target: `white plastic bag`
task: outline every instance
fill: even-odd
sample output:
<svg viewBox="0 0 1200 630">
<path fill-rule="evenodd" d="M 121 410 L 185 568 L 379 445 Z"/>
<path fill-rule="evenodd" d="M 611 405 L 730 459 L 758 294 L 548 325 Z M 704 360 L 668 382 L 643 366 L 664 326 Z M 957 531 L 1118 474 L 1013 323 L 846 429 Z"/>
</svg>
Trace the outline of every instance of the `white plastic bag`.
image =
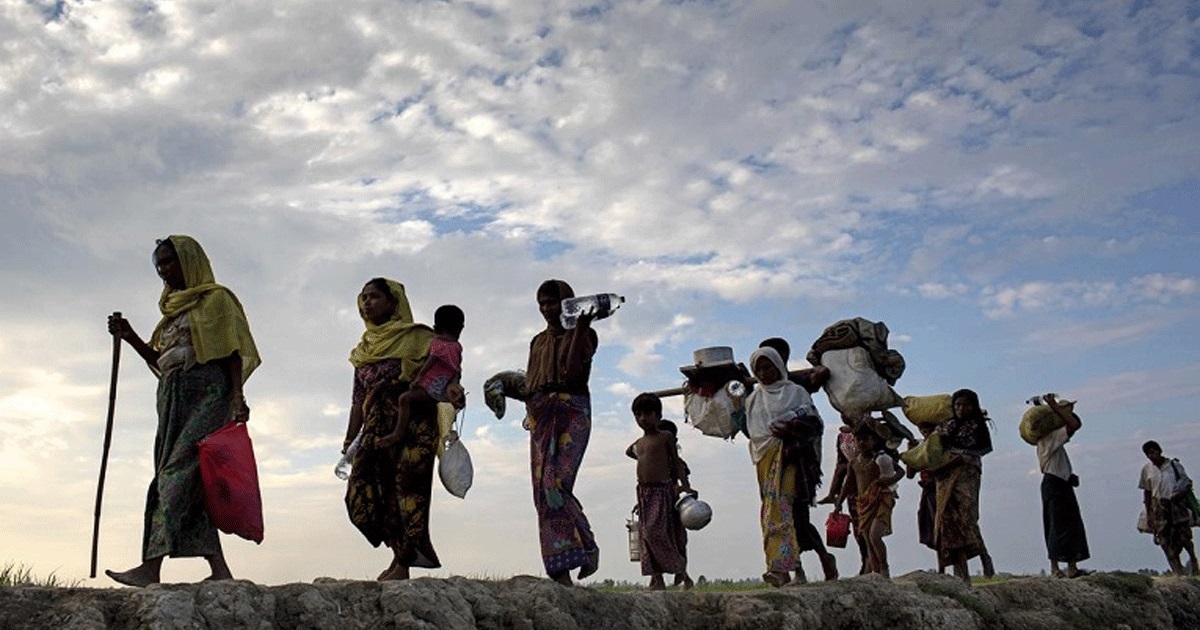
<svg viewBox="0 0 1200 630">
<path fill-rule="evenodd" d="M 1143 506 L 1139 513 L 1137 521 L 1137 531 L 1141 533 L 1154 534 L 1153 530 L 1149 526 L 1146 508 Z"/>
<path fill-rule="evenodd" d="M 685 412 L 687 421 L 706 435 L 728 439 L 733 437 L 737 432 L 739 428 L 733 418 L 733 401 L 723 386 L 710 397 L 704 397 L 698 394 L 689 392 L 685 394 Z"/>
<path fill-rule="evenodd" d="M 446 490 L 456 497 L 464 498 L 473 481 L 473 466 L 468 451 L 455 431 L 451 431 L 445 438 L 445 448 L 440 458 L 438 469 L 439 478 Z"/>
<path fill-rule="evenodd" d="M 857 417 L 868 411 L 880 411 L 903 404 L 903 400 L 876 371 L 871 360 L 870 353 L 862 346 L 844 349 L 826 351 L 821 356 L 821 364 L 830 370 L 830 378 L 823 387 L 832 406 L 846 416 Z"/>
</svg>

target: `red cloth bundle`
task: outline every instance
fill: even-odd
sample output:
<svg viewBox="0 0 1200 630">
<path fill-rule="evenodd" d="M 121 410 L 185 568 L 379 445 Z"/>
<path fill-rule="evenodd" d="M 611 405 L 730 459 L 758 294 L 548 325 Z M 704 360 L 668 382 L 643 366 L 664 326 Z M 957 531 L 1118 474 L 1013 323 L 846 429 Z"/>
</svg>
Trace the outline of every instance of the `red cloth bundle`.
<svg viewBox="0 0 1200 630">
<path fill-rule="evenodd" d="M 840 512 L 831 512 L 826 521 L 826 545 L 830 547 L 842 548 L 846 547 L 851 527 L 851 518 L 848 514 Z"/>
<path fill-rule="evenodd" d="M 252 445 L 244 423 L 230 423 L 201 440 L 198 445 L 201 475 L 204 487 L 207 511 L 214 524 L 219 530 L 259 543 L 264 539 L 264 528 L 261 497 Z"/>
</svg>

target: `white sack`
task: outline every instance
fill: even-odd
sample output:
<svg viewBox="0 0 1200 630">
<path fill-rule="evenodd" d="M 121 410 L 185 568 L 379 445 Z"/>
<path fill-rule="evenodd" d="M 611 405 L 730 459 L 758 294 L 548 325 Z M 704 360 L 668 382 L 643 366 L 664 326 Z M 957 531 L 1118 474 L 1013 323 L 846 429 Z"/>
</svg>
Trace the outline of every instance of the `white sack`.
<svg viewBox="0 0 1200 630">
<path fill-rule="evenodd" d="M 468 451 L 456 433 L 452 431 L 446 438 L 445 449 L 440 458 L 438 469 L 439 478 L 446 490 L 456 497 L 464 498 L 473 481 L 473 466 Z"/>
<path fill-rule="evenodd" d="M 868 411 L 878 411 L 902 405 L 903 401 L 881 376 L 876 372 L 869 353 L 864 347 L 855 347 L 844 349 L 827 351 L 821 355 L 821 364 L 830 370 L 830 378 L 823 387 L 831 405 L 844 415 L 856 418 Z"/>
</svg>

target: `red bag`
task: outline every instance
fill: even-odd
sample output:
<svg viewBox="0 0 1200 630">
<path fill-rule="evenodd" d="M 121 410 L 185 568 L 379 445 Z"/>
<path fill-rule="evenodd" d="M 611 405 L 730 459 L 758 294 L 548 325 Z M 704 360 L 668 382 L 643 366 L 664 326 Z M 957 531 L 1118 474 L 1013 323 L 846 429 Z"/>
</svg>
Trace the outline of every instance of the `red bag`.
<svg viewBox="0 0 1200 630">
<path fill-rule="evenodd" d="M 826 521 L 826 545 L 830 547 L 845 548 L 847 544 L 851 526 L 851 517 L 847 514 L 835 511 L 830 513 Z"/>
<path fill-rule="evenodd" d="M 264 531 L 261 496 L 252 446 L 245 423 L 230 423 L 202 439 L 198 444 L 201 475 L 204 487 L 207 511 L 211 520 L 219 530 L 259 543 L 263 541 Z"/>
</svg>

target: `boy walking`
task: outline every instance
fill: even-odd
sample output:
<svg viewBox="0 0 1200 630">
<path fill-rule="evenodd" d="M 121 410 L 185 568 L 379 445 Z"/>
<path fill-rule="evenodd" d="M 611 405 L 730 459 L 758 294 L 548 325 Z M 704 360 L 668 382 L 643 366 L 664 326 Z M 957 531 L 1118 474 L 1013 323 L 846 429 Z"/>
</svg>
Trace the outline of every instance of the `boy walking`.
<svg viewBox="0 0 1200 630">
<path fill-rule="evenodd" d="M 637 423 L 644 435 L 628 447 L 626 454 L 637 461 L 637 509 L 639 513 L 638 526 L 642 574 L 650 577 L 649 587 L 652 591 L 665 589 L 664 573 L 675 573 L 675 583 L 688 589 L 694 584 L 687 574 L 686 532 L 674 505 L 681 491 L 696 494 L 689 485 L 687 466 L 678 455 L 675 434 L 660 427 L 662 421 L 662 402 L 655 394 L 643 393 L 634 398 L 631 408 Z"/>
<path fill-rule="evenodd" d="M 1178 459 L 1168 459 L 1163 455 L 1161 446 L 1156 441 L 1147 441 L 1143 446 L 1143 452 L 1149 461 L 1142 470 L 1138 487 L 1142 489 L 1148 524 L 1155 537 L 1155 542 L 1163 549 L 1172 571 L 1177 575 L 1186 575 L 1181 559 L 1182 551 L 1186 550 L 1190 558 L 1190 571 L 1192 575 L 1200 575 L 1191 529 L 1196 519 L 1187 503 L 1188 492 L 1194 485 Z"/>
</svg>

